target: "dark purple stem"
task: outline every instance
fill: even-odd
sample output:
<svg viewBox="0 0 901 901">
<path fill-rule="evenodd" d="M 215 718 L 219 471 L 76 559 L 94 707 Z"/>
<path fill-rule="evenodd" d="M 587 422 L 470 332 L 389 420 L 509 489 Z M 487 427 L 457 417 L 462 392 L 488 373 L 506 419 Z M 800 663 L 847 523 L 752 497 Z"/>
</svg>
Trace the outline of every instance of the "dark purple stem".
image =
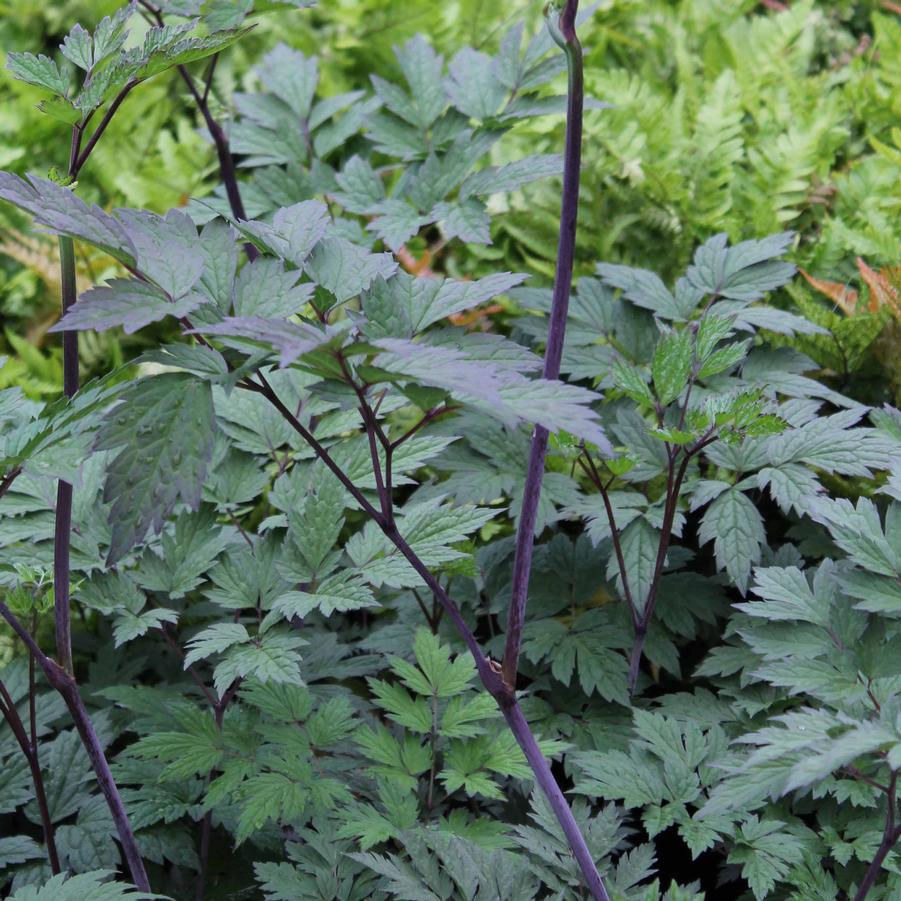
<svg viewBox="0 0 901 901">
<path fill-rule="evenodd" d="M 667 553 L 671 542 L 673 524 L 675 520 L 681 488 L 691 459 L 701 450 L 717 439 L 716 435 L 708 433 L 694 445 L 682 451 L 682 460 L 677 470 L 675 466 L 678 450 L 672 451 L 668 470 L 667 489 L 661 533 L 653 574 L 644 604 L 637 619 L 628 675 L 628 687 L 630 695 L 634 693 L 649 625 L 652 619 L 656 604 Z M 625 570 L 621 569 L 622 578 L 625 579 Z M 615 528 L 615 522 L 611 519 L 611 528 Z"/>
<path fill-rule="evenodd" d="M 882 841 L 861 883 L 853 901 L 863 901 L 873 886 L 885 859 L 894 846 L 901 838 L 901 827 L 896 826 L 896 793 L 898 776 L 898 772 L 893 772 L 888 788 L 887 797 L 887 812 Z"/>
<path fill-rule="evenodd" d="M 195 895 L 196 901 L 202 901 L 205 897 L 212 828 L 212 809 L 205 814 L 201 824 L 199 855 L 199 868 Z M 218 701 L 212 698 L 212 704 L 217 727 L 221 731 L 223 721 L 226 710 L 235 696 L 240 685 L 240 680 L 236 680 Z"/>
<path fill-rule="evenodd" d="M 208 102 L 216 60 L 214 56 L 203 92 L 198 89 L 188 69 L 183 65 L 176 66 L 179 73 L 195 101 L 207 127 L 216 149 L 220 172 L 232 213 L 236 219 L 246 221 L 247 217 L 241 196 L 234 161 L 231 152 L 228 138 L 221 126 L 212 115 Z M 161 11 L 150 4 L 142 2 L 143 6 L 153 15 L 160 26 L 165 23 Z M 252 261 L 259 256 L 259 251 L 252 243 L 248 242 L 244 245 L 248 259 Z"/>
<path fill-rule="evenodd" d="M 0 481 L 0 499 L 9 490 L 16 479 L 21 473 L 22 471 L 20 467 L 16 467 L 6 473 L 6 474 Z"/>
<path fill-rule="evenodd" d="M 503 678 L 500 665 L 485 654 L 457 605 L 400 533 L 394 521 L 375 508 L 335 462 L 327 451 L 296 418 L 278 397 L 263 375 L 258 373 L 259 383 L 247 381 L 239 383 L 242 387 L 263 394 L 311 447 L 322 462 L 332 471 L 358 503 L 375 522 L 431 590 L 440 607 L 452 621 L 472 655 L 483 685 L 496 701 L 535 774 L 536 781 L 546 796 L 562 827 L 593 898 L 597 901 L 610 901 L 600 876 L 560 786 L 556 781 L 521 711 L 513 687 Z M 367 432 L 372 429 L 367 416 Z"/>
<path fill-rule="evenodd" d="M 52 873 L 56 875 L 62 872 L 55 840 L 55 833 L 47 799 L 43 777 L 40 766 L 39 755 L 34 726 L 34 719 L 32 715 L 32 730 L 30 739 L 13 700 L 0 679 L 0 713 L 6 720 L 29 765 L 35 790 L 35 795 L 39 810 L 47 853 Z M 34 685 L 30 681 L 29 705 L 32 706 Z"/>
<path fill-rule="evenodd" d="M 43 671 L 48 683 L 63 697 L 89 758 L 99 786 L 104 796 L 113 819 L 134 885 L 142 892 L 150 893 L 151 889 L 144 865 L 124 805 L 104 754 L 102 745 L 80 695 L 75 679 L 54 661 L 43 653 L 32 636 L 5 605 L 0 601 L 0 614 L 21 639 Z"/>
<path fill-rule="evenodd" d="M 597 870 L 593 857 L 570 807 L 553 774 L 518 704 L 514 703 L 509 709 L 501 708 L 507 723 L 514 735 L 561 826 L 593 899 L 609 900 L 604 884 Z"/>
<path fill-rule="evenodd" d="M 209 106 L 207 96 L 198 90 L 190 74 L 184 66 L 179 66 L 178 70 L 195 100 L 216 148 L 220 170 L 230 207 L 235 217 L 240 220 L 246 220 L 247 218 L 239 188 L 234 161 L 231 152 L 229 142 L 224 130 L 212 115 Z M 246 249 L 249 259 L 254 260 L 260 252 L 251 244 L 246 244 Z"/>
<path fill-rule="evenodd" d="M 569 76 L 564 157 L 563 186 L 557 259 L 543 375 L 549 380 L 559 377 L 572 280 L 575 249 L 580 178 L 583 108 L 583 79 L 581 49 L 574 26 L 579 0 L 568 0 L 559 18 L 559 31 L 567 46 Z M 549 434 L 543 426 L 536 425 L 532 437 L 521 512 L 517 527 L 511 593 L 503 661 L 503 676 L 509 686 L 515 687 L 521 648 L 534 543 L 534 532 L 543 479 Z"/>
<path fill-rule="evenodd" d="M 76 178 L 81 169 L 85 164 L 122 103 L 134 87 L 141 81 L 135 80 L 127 83 L 119 92 L 110 105 L 101 121 L 92 134 L 84 150 L 71 162 L 69 174 L 72 178 Z"/>
</svg>

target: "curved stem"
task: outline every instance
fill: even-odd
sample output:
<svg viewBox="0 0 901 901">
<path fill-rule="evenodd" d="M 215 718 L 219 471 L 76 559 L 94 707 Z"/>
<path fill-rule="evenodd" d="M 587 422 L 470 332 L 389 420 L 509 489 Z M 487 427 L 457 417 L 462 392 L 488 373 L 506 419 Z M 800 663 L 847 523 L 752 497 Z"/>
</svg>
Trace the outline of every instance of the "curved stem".
<svg viewBox="0 0 901 901">
<path fill-rule="evenodd" d="M 893 772 L 888 786 L 887 797 L 887 809 L 886 820 L 881 843 L 861 883 L 853 901 L 863 901 L 873 886 L 885 859 L 894 846 L 901 838 L 901 826 L 896 826 L 896 796 L 898 772 Z"/>
<path fill-rule="evenodd" d="M 28 763 L 32 776 L 48 858 L 52 873 L 56 875 L 62 872 L 55 840 L 55 833 L 47 799 L 43 777 L 40 765 L 33 716 L 30 740 L 14 702 L 2 680 L 0 681 L 0 713 L 6 720 Z M 32 707 L 33 685 L 30 680 L 29 706 Z"/>
<path fill-rule="evenodd" d="M 534 773 L 536 781 L 546 796 L 565 834 L 594 901 L 610 901 L 587 845 L 560 786 L 554 777 L 520 708 L 513 688 L 503 677 L 500 665 L 485 654 L 459 607 L 401 534 L 394 520 L 387 518 L 368 501 L 359 489 L 334 460 L 329 453 L 292 414 L 280 399 L 262 374 L 258 373 L 260 384 L 248 381 L 240 383 L 241 387 L 263 394 L 312 448 L 318 457 L 342 483 L 360 505 L 373 519 L 431 591 L 439 606 L 453 623 L 471 653 L 483 685 L 496 701 Z"/>
<path fill-rule="evenodd" d="M 556 268 L 543 375 L 547 379 L 559 378 L 574 263 L 580 178 L 583 108 L 583 71 L 581 47 L 574 27 L 579 0 L 567 0 L 558 22 L 548 24 L 554 39 L 560 42 L 567 59 L 569 77 L 564 158 L 563 187 Z M 541 492 L 549 434 L 544 427 L 536 425 L 532 437 L 521 512 L 517 526 L 511 593 L 503 661 L 503 674 L 508 686 L 515 687 L 525 616 L 534 542 L 534 532 Z"/>
<path fill-rule="evenodd" d="M 142 858 L 123 802 L 105 756 L 102 745 L 80 695 L 75 679 L 42 651 L 33 637 L 4 603 L 0 602 L 0 615 L 18 635 L 43 671 L 48 682 L 62 697 L 67 707 L 87 753 L 97 780 L 113 819 L 134 885 L 143 892 L 150 893 L 150 886 Z"/>
</svg>

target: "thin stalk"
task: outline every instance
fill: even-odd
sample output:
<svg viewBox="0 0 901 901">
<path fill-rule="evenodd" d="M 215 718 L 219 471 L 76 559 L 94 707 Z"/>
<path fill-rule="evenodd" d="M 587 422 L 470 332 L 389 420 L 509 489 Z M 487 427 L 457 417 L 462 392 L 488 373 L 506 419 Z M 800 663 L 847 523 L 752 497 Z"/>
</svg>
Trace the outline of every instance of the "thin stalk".
<svg viewBox="0 0 901 901">
<path fill-rule="evenodd" d="M 431 709 L 432 717 L 430 737 L 430 748 L 431 762 L 426 803 L 427 811 L 431 814 L 434 798 L 434 787 L 437 768 L 438 713 L 439 701 L 437 694 L 433 692 L 431 700 Z"/>
<path fill-rule="evenodd" d="M 612 537 L 612 541 L 620 572 L 624 594 L 628 605 L 634 628 L 638 629 L 639 617 L 629 583 L 622 546 L 620 531 L 617 524 L 607 488 L 600 476 L 594 463 L 589 454 L 585 453 L 577 459 L 581 467 L 586 473 L 597 488 L 602 498 Z"/>
<path fill-rule="evenodd" d="M 16 467 L 7 472 L 6 474 L 0 481 L 0 499 L 9 490 L 16 479 L 22 472 L 21 468 Z"/>
<path fill-rule="evenodd" d="M 29 765 L 35 790 L 35 796 L 39 811 L 47 854 L 52 873 L 56 875 L 62 872 L 55 840 L 55 832 L 49 809 L 42 772 L 40 766 L 34 716 L 31 712 L 31 736 L 30 740 L 15 704 L 4 684 L 0 679 L 0 713 L 6 720 Z M 30 679 L 29 707 L 33 712 L 33 684 Z"/>
<path fill-rule="evenodd" d="M 215 57 L 202 92 L 197 87 L 188 69 L 183 65 L 179 65 L 177 69 L 193 98 L 203 118 L 215 146 L 221 176 L 231 210 L 236 219 L 246 221 L 247 217 L 239 187 L 234 160 L 231 153 L 229 140 L 223 128 L 212 114 L 209 105 L 209 97 L 215 63 Z M 141 3 L 155 18 L 159 26 L 164 24 L 162 12 L 148 3 Z M 248 242 L 244 245 L 248 259 L 252 261 L 259 256 L 259 251 L 252 243 Z"/>
<path fill-rule="evenodd" d="M 558 784 L 518 704 L 514 703 L 510 708 L 501 710 L 528 762 L 557 819 L 561 826 L 592 897 L 596 901 L 609 901 L 609 897 L 580 828 L 565 797 Z"/>
<path fill-rule="evenodd" d="M 133 883 L 140 891 L 150 893 L 151 889 L 142 858 L 135 839 L 124 805 L 104 754 L 103 747 L 80 695 L 76 681 L 70 674 L 42 651 L 32 636 L 4 603 L 0 602 L 0 614 L 17 634 L 43 671 L 48 682 L 62 697 L 67 707 L 87 753 L 97 781 L 106 801 L 119 837 Z"/>
<path fill-rule="evenodd" d="M 566 55 L 569 79 L 568 86 L 562 199 L 556 268 L 543 375 L 549 380 L 559 377 L 572 280 L 576 237 L 580 176 L 584 87 L 581 45 L 576 34 L 575 23 L 579 0 L 567 0 L 557 23 L 548 20 L 549 30 Z M 544 427 L 536 425 L 532 437 L 521 511 L 516 536 L 511 595 L 503 660 L 503 676 L 509 686 L 515 687 L 521 648 L 534 543 L 534 532 L 543 479 L 549 434 Z"/>
<path fill-rule="evenodd" d="M 649 625 L 653 617 L 659 593 L 659 588 L 668 549 L 670 545 L 680 492 L 691 459 L 705 447 L 717 440 L 717 436 L 712 429 L 694 445 L 683 450 L 681 462 L 676 470 L 675 463 L 678 454 L 671 455 L 668 471 L 667 491 L 664 509 L 664 514 L 655 566 L 645 602 L 635 626 L 635 633 L 630 659 L 628 679 L 628 688 L 630 695 L 634 693 Z M 625 571 L 621 570 L 624 578 Z"/>
<path fill-rule="evenodd" d="M 886 820 L 882 840 L 872 861 L 868 868 L 855 896 L 853 901 L 863 901 L 873 886 L 885 859 L 894 846 L 901 838 L 901 827 L 896 826 L 896 794 L 899 772 L 893 772 L 888 788 L 887 797 L 887 809 Z"/>
<path fill-rule="evenodd" d="M 110 105 L 101 121 L 92 134 L 84 150 L 77 154 L 69 173 L 71 177 L 75 178 L 85 164 L 122 103 L 134 87 L 139 84 L 141 80 L 134 80 L 127 83 L 119 92 Z"/>
<path fill-rule="evenodd" d="M 206 92 L 202 94 L 197 88 L 190 74 L 184 66 L 179 66 L 178 70 L 194 99 L 207 127 L 215 146 L 221 174 L 230 208 L 237 219 L 246 221 L 247 217 L 240 193 L 234 161 L 231 152 L 228 138 L 224 130 L 211 113 Z M 247 243 L 245 249 L 249 259 L 253 261 L 260 253 L 254 245 Z"/>
<path fill-rule="evenodd" d="M 372 505 L 321 444 L 303 426 L 278 397 L 263 375 L 258 372 L 259 384 L 248 380 L 238 384 L 243 388 L 261 393 L 282 415 L 310 446 L 319 458 L 333 473 L 410 564 L 431 591 L 441 610 L 451 619 L 471 654 L 484 687 L 496 701 L 529 763 L 539 786 L 546 796 L 568 840 L 592 897 L 596 901 L 609 901 L 604 885 L 562 790 L 553 775 L 521 711 L 513 688 L 503 677 L 500 665 L 484 653 L 460 609 L 434 575 L 401 535 L 394 520 L 385 517 Z"/>
<path fill-rule="evenodd" d="M 54 604 L 56 647 L 59 663 L 68 674 L 73 674 L 69 589 L 70 575 L 70 562 L 69 551 L 72 511 L 73 486 L 68 482 L 60 478 L 57 488 L 54 540 Z M 61 303 L 63 316 L 76 301 L 76 271 L 73 239 L 62 235 L 59 240 L 62 294 Z M 64 393 L 68 398 L 74 396 L 79 386 L 79 375 L 78 340 L 76 331 L 64 331 L 63 338 Z"/>
<path fill-rule="evenodd" d="M 208 810 L 201 822 L 199 856 L 199 868 L 195 895 L 196 901 L 202 901 L 205 897 L 212 828 L 212 810 Z M 221 731 L 223 721 L 226 710 L 233 699 L 240 683 L 236 681 L 218 701 L 211 697 L 217 728 Z"/>
</svg>

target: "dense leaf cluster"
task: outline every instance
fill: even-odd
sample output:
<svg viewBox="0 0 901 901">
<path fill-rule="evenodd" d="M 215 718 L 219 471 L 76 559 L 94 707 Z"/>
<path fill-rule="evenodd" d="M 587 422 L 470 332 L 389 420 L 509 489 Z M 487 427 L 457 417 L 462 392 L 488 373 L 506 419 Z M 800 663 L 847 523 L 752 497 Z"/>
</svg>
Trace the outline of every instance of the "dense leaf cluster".
<svg viewBox="0 0 901 901">
<path fill-rule="evenodd" d="M 435 272 L 408 259 L 422 237 L 456 247 L 491 242 L 493 200 L 560 171 L 561 157 L 544 153 L 497 165 L 487 158 L 517 123 L 563 111 L 550 85 L 565 65 L 545 32 L 527 43 L 516 25 L 493 55 L 466 47 L 447 60 L 420 36 L 395 48 L 401 79 L 334 95 L 321 89 L 317 59 L 280 44 L 256 64 L 260 92 L 238 93 L 227 143 L 247 171 L 210 196 L 164 213 L 90 204 L 66 178 L 0 173 L 0 196 L 45 230 L 105 256 L 108 277 L 80 292 L 53 331 L 163 334 L 134 362 L 45 405 L 15 387 L 0 390 L 0 602 L 43 645 L 62 586 L 53 584 L 59 479 L 75 485 L 69 548 L 77 682 L 97 735 L 93 746 L 53 664 L 37 668 L 4 624 L 0 640 L 0 888 L 19 901 L 135 898 L 116 838 L 123 835 L 91 748 L 104 750 L 153 888 L 172 897 L 237 893 L 268 899 L 584 898 L 583 875 L 508 711 L 520 709 L 572 801 L 572 814 L 612 898 L 691 900 L 724 885 L 733 897 L 832 898 L 898 892 L 896 790 L 901 753 L 901 413 L 862 405 L 850 387 L 831 385 L 802 347 L 829 336 L 822 319 L 784 303 L 796 279 L 794 231 L 733 242 L 724 230 L 698 243 L 679 278 L 596 258 L 571 295 L 560 379 L 541 374 L 554 295 L 528 272 Z M 83 73 L 78 89 L 50 57 L 10 54 L 13 73 L 49 93 L 45 109 L 89 142 L 124 90 L 164 69 L 214 55 L 243 35 L 247 15 L 302 3 L 143 3 L 166 21 L 123 50 L 131 8 L 66 37 L 61 54 Z M 552 434 L 541 491 L 515 706 L 490 681 L 503 652 L 532 433 L 539 426 Z M 718 184 L 697 188 L 712 222 L 731 208 L 725 182 L 740 154 L 736 136 L 701 169 Z M 781 189 L 766 187 L 777 220 L 754 220 L 755 235 L 795 219 L 799 174 Z M 759 25 L 761 48 L 777 27 L 790 48 L 800 5 Z M 471 328 L 487 305 L 503 304 L 497 327 Z M 597 113 L 622 141 L 629 135 L 616 110 Z M 711 89 L 723 100 L 737 87 L 723 74 Z M 210 136 L 225 140 L 202 95 Z"/>
</svg>

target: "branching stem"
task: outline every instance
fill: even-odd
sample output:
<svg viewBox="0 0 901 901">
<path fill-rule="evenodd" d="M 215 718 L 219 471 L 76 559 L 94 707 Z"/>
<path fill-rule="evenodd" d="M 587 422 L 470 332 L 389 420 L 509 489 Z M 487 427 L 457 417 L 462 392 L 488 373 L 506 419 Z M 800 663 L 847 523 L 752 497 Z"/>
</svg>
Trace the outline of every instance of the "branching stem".
<svg viewBox="0 0 901 901">
<path fill-rule="evenodd" d="M 901 840 L 901 826 L 896 825 L 897 809 L 897 783 L 899 774 L 896 770 L 892 775 L 888 786 L 886 819 L 881 842 L 876 853 L 867 870 L 855 896 L 853 901 L 863 901 L 873 886 L 885 859 L 894 846 Z"/>
<path fill-rule="evenodd" d="M 367 500 L 360 490 L 333 459 L 326 448 L 311 435 L 278 397 L 262 373 L 257 373 L 258 382 L 247 380 L 239 383 L 241 387 L 262 394 L 310 446 L 319 458 L 337 477 L 356 501 L 375 522 L 417 573 L 432 593 L 442 611 L 450 618 L 471 653 L 483 685 L 496 701 L 533 771 L 538 785 L 546 796 L 561 825 L 593 898 L 597 901 L 610 901 L 588 847 L 560 786 L 555 779 L 519 706 L 514 690 L 503 677 L 500 665 L 485 654 L 460 609 L 427 566 L 422 561 L 401 534 L 393 518 L 388 519 Z M 371 437 L 371 447 L 375 447 L 375 438 Z"/>
<path fill-rule="evenodd" d="M 28 763 L 32 776 L 48 858 L 52 873 L 56 875 L 62 872 L 55 840 L 55 832 L 49 809 L 42 772 L 40 767 L 33 702 L 33 684 L 29 678 L 30 695 L 29 700 L 31 727 L 31 738 L 27 733 L 16 706 L 4 683 L 0 679 L 0 713 L 7 722 L 20 748 Z"/>
<path fill-rule="evenodd" d="M 56 690 L 64 700 L 87 753 L 97 781 L 107 803 L 121 843 L 133 884 L 142 891 L 150 894 L 150 886 L 142 858 L 124 805 L 104 754 L 103 746 L 97 734 L 80 694 L 75 679 L 42 651 L 33 637 L 4 603 L 0 602 L 0 616 L 7 622 L 24 644 L 42 670 L 50 686 Z"/>
</svg>

